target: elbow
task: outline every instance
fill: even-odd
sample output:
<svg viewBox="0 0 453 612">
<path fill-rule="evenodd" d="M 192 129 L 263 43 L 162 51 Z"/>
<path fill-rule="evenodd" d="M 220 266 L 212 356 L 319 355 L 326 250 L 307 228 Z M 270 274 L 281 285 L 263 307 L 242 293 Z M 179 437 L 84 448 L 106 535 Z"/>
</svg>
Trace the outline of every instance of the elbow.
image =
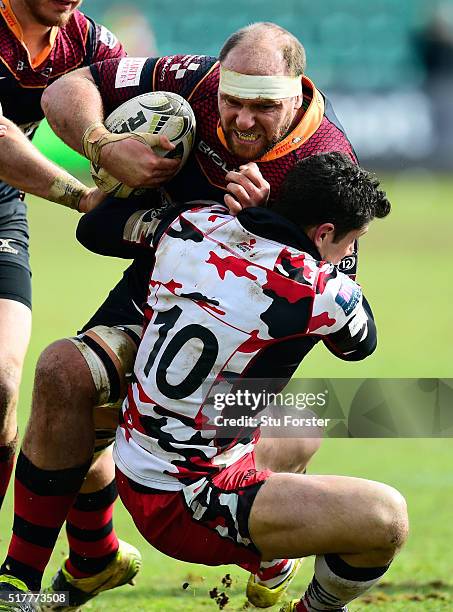
<svg viewBox="0 0 453 612">
<path fill-rule="evenodd" d="M 52 129 L 56 131 L 61 121 L 58 111 L 58 102 L 61 98 L 59 94 L 59 83 L 56 81 L 43 90 L 44 91 L 41 100 L 41 107 L 48 122 Z"/>
<path fill-rule="evenodd" d="M 340 358 L 347 361 L 362 361 L 373 354 L 377 347 L 377 338 L 376 329 L 373 321 L 369 319 L 367 334 L 352 351 L 343 353 Z"/>
<path fill-rule="evenodd" d="M 71 98 L 71 89 L 73 81 L 71 73 L 60 77 L 50 85 L 44 89 L 41 99 L 41 107 L 48 121 L 52 128 L 62 125 L 64 125 L 65 109 L 67 109 Z"/>
<path fill-rule="evenodd" d="M 50 85 L 44 89 L 41 99 L 41 107 L 44 113 L 47 117 L 50 112 L 51 107 L 51 103 L 54 95 L 54 91 L 58 86 L 57 82 L 55 82 Z"/>
<path fill-rule="evenodd" d="M 364 343 L 355 350 L 349 353 L 344 354 L 338 356 L 342 359 L 346 361 L 361 361 L 365 359 L 373 354 L 377 347 L 377 341 L 376 337 L 370 342 Z"/>
<path fill-rule="evenodd" d="M 325 338 L 324 342 L 326 346 L 335 356 L 344 361 L 361 361 L 373 354 L 377 347 L 377 337 L 375 325 L 373 320 L 369 318 L 367 326 L 362 329 L 361 334 L 361 339 L 354 337 L 343 337 L 340 331 L 340 337 L 336 334 L 337 337 L 334 336 Z"/>
</svg>

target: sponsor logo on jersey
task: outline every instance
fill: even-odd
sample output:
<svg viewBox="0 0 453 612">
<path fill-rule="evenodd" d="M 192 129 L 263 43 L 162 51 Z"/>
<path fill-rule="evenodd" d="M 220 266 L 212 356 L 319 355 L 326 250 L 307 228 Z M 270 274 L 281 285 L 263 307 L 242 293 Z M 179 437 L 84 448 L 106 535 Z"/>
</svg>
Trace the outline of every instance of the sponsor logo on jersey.
<svg viewBox="0 0 453 612">
<path fill-rule="evenodd" d="M 170 68 L 170 71 L 176 71 L 175 79 L 179 79 L 183 78 L 187 71 L 193 71 L 197 70 L 201 65 L 190 61 L 187 65 L 187 59 L 186 62 L 173 64 Z"/>
<path fill-rule="evenodd" d="M 248 241 L 244 241 L 237 244 L 236 243 L 236 248 L 241 251 L 243 252 L 247 252 L 252 251 L 256 244 L 256 239 L 252 238 Z"/>
<path fill-rule="evenodd" d="M 354 268 L 356 264 L 356 255 L 354 254 L 355 255 L 348 256 L 342 259 L 341 261 L 338 265 L 338 270 L 342 272 L 346 272 Z"/>
<path fill-rule="evenodd" d="M 3 252 L 17 255 L 19 251 L 10 245 L 10 243 L 15 241 L 14 239 L 2 238 L 0 238 L 0 252 Z"/>
<path fill-rule="evenodd" d="M 334 301 L 342 308 L 346 315 L 349 315 L 353 310 L 359 301 L 361 296 L 361 291 L 357 284 L 355 283 L 347 277 L 345 277 Z"/>
<path fill-rule="evenodd" d="M 198 148 L 199 151 L 204 154 L 212 160 L 215 164 L 223 169 L 226 174 L 230 170 L 227 168 L 225 160 L 222 159 L 220 155 L 205 142 L 201 140 L 199 141 Z"/>
<path fill-rule="evenodd" d="M 115 35 L 111 32 L 105 27 L 101 25 L 100 32 L 100 41 L 104 44 L 110 49 L 112 49 L 116 46 L 118 41 Z"/>
<path fill-rule="evenodd" d="M 118 66 L 116 75 L 115 84 L 115 89 L 135 86 L 139 86 L 142 70 L 147 58 L 143 57 L 125 57 L 127 58 L 122 58 Z"/>
</svg>

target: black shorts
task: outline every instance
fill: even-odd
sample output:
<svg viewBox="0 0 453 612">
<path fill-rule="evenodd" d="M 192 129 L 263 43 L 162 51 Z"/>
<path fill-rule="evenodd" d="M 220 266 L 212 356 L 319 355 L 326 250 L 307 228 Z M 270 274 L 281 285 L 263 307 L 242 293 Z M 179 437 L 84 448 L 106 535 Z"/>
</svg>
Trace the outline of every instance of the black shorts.
<svg viewBox="0 0 453 612">
<path fill-rule="evenodd" d="M 149 254 L 141 258 L 135 259 L 131 265 L 127 268 L 118 284 L 112 289 L 104 302 L 96 312 L 78 333 L 83 332 L 98 325 L 105 325 L 110 327 L 116 325 L 143 325 L 143 316 L 142 307 L 146 299 L 151 265 Z"/>
<path fill-rule="evenodd" d="M 9 299 L 22 303 L 31 309 L 31 272 L 29 258 L 29 236 L 25 205 L 18 190 L 0 182 L 0 298 Z"/>
</svg>

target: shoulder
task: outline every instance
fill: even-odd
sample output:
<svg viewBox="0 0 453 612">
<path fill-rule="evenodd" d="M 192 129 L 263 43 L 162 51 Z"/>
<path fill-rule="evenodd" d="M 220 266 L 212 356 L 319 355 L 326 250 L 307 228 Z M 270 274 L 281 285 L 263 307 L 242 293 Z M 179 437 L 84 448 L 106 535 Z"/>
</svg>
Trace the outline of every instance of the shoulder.
<svg viewBox="0 0 453 612">
<path fill-rule="evenodd" d="M 215 57 L 203 55 L 178 54 L 160 57 L 159 62 L 161 72 L 164 73 L 168 70 L 176 73 L 175 78 L 181 79 L 188 73 L 204 73 L 213 67 L 217 63 L 217 59 Z"/>
<path fill-rule="evenodd" d="M 125 52 L 117 37 L 107 28 L 103 25 L 98 23 L 80 11 L 76 10 L 68 22 L 65 27 L 68 36 L 73 40 L 79 35 L 82 37 L 85 44 L 87 56 L 91 62 L 99 61 L 105 59 L 115 58 L 124 56 Z"/>
<path fill-rule="evenodd" d="M 154 87 L 156 90 L 165 89 L 179 93 L 185 97 L 191 94 L 198 85 L 209 75 L 218 73 L 217 59 L 211 56 L 197 55 L 173 55 L 159 58 L 155 68 Z"/>
<path fill-rule="evenodd" d="M 324 263 L 318 270 L 316 282 L 316 289 L 317 303 L 319 308 L 324 309 L 335 314 L 336 323 L 340 325 L 350 319 L 361 306 L 362 302 L 362 290 L 360 286 L 347 275 L 338 271 L 336 267 L 330 264 Z"/>
<path fill-rule="evenodd" d="M 349 317 L 360 303 L 362 296 L 362 290 L 360 286 L 347 275 L 337 271 L 337 282 L 336 287 L 333 288 L 331 294 L 338 308 L 344 313 L 346 317 Z"/>
</svg>

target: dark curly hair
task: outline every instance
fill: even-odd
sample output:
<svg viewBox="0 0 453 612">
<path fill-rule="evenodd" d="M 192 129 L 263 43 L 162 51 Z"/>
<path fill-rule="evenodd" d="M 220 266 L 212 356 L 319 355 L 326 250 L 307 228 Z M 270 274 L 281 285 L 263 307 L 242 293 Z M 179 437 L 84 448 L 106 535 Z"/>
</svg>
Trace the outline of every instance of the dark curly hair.
<svg viewBox="0 0 453 612">
<path fill-rule="evenodd" d="M 337 152 L 333 152 L 310 156 L 299 161 L 288 174 L 282 186 L 280 194 L 272 207 L 272 209 L 294 222 L 301 228 L 306 229 L 326 223 L 332 223 L 335 227 L 335 241 L 340 240 L 351 231 L 362 228 L 374 218 L 383 218 L 389 214 L 391 207 L 385 192 L 378 188 L 380 184 L 376 176 L 352 162 L 348 156 Z"/>
</svg>

